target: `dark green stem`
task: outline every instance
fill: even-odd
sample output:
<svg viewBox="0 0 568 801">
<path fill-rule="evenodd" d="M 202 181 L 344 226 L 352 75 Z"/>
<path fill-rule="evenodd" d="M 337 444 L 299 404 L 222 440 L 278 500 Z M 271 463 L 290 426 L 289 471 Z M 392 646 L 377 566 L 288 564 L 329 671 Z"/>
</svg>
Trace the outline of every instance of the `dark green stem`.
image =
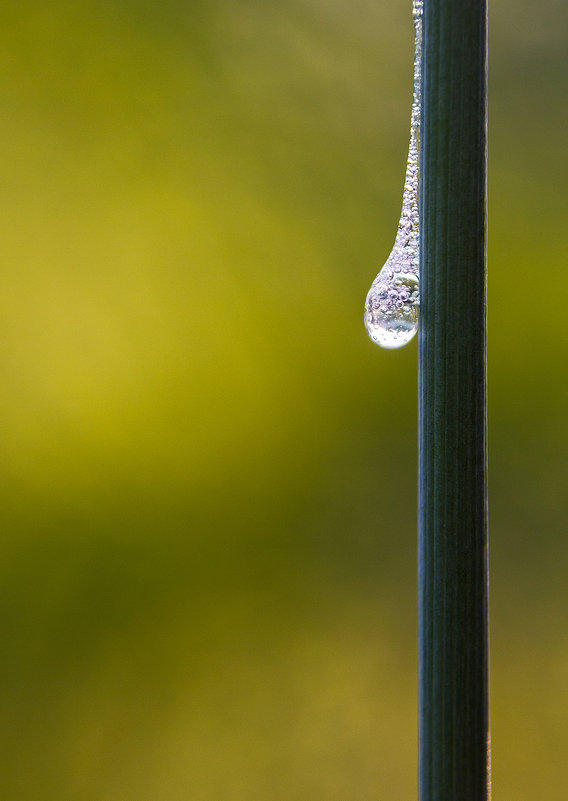
<svg viewBox="0 0 568 801">
<path fill-rule="evenodd" d="M 488 777 L 488 638 L 486 360 L 486 58 L 487 9 L 485 0 L 424 0 L 424 25 L 421 160 L 420 463 L 419 648 L 420 664 L 420 801 L 486 801 L 490 796 Z"/>
</svg>

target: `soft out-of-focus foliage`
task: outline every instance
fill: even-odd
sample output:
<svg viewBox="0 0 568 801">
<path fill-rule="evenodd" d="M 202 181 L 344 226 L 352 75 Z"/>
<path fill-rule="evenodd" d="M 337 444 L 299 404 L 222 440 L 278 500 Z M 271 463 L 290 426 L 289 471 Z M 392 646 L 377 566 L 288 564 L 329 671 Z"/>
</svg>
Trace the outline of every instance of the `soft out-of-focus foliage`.
<svg viewBox="0 0 568 801">
<path fill-rule="evenodd" d="M 415 796 L 415 710 L 416 342 L 403 352 L 380 352 L 367 340 L 361 323 L 364 295 L 392 243 L 399 209 L 409 118 L 412 45 L 409 4 L 310 0 L 180 1 L 31 2 L 4 4 L 0 29 L 3 179 L 0 188 L 4 267 L 1 280 L 1 576 L 2 797 L 22 801 L 267 801 L 366 801 Z M 526 1 L 492 8 L 490 196 L 491 481 L 494 785 L 500 801 L 564 800 L 568 739 L 565 481 L 567 477 L 565 270 L 566 163 L 558 155 L 566 122 L 564 53 L 565 5 L 551 0 L 537 6 Z"/>
</svg>

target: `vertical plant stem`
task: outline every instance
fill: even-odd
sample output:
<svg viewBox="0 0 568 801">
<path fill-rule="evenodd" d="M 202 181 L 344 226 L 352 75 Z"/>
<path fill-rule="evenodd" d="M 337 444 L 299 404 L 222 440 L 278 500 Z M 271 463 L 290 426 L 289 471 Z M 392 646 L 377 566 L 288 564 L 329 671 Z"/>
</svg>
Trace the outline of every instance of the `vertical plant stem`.
<svg viewBox="0 0 568 801">
<path fill-rule="evenodd" d="M 490 797 L 488 727 L 488 641 L 486 357 L 486 87 L 487 17 L 486 0 L 425 0 L 421 142 L 421 196 L 420 461 L 419 639 L 420 748 L 419 767 L 421 801 L 486 801 Z"/>
</svg>

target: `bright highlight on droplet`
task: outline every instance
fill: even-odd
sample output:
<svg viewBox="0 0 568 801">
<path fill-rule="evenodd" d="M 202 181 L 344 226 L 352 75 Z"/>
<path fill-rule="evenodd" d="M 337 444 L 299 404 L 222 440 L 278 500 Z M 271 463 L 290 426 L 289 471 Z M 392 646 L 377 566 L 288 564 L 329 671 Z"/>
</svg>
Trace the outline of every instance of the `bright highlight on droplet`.
<svg viewBox="0 0 568 801">
<path fill-rule="evenodd" d="M 420 110 L 423 0 L 413 0 L 413 14 L 415 34 L 414 79 L 410 140 L 401 214 L 394 246 L 385 264 L 373 282 L 366 299 L 364 320 L 368 334 L 375 343 L 385 348 L 392 349 L 406 345 L 414 336 L 418 328 L 419 310 L 419 210 L 418 206 Z"/>
</svg>

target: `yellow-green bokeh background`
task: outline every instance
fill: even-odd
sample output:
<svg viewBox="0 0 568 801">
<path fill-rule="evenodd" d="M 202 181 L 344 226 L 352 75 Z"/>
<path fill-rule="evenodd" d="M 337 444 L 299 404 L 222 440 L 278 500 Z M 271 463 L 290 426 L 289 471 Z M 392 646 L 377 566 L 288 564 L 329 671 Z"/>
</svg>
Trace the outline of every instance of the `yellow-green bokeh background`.
<svg viewBox="0 0 568 801">
<path fill-rule="evenodd" d="M 7 801 L 404 801 L 416 797 L 416 615 L 415 590 L 417 346 L 386 353 L 373 347 L 362 329 L 362 304 L 368 286 L 391 247 L 399 210 L 410 106 L 411 3 L 325 0 L 96 0 L 8 1 L 0 17 L 0 95 L 2 107 L 1 449 L 2 761 L 0 796 Z M 565 3 L 502 0 L 491 8 L 490 194 L 490 399 L 492 579 L 492 697 L 495 797 L 501 801 L 565 801 L 568 775 L 566 460 L 566 134 Z"/>
</svg>

